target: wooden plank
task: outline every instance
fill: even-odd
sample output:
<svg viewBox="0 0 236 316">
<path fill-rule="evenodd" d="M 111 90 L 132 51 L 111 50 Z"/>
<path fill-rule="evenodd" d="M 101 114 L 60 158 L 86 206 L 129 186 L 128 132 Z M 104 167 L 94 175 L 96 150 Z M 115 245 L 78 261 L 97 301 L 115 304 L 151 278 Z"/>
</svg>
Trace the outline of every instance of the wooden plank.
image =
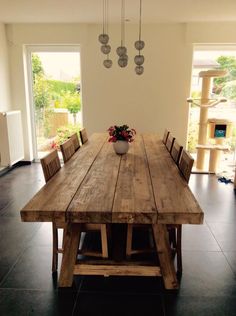
<svg viewBox="0 0 236 316">
<path fill-rule="evenodd" d="M 168 235 L 167 230 L 165 225 L 161 224 L 155 224 L 151 227 L 153 227 L 153 234 L 159 259 L 160 264 L 161 272 L 165 286 L 166 289 L 178 289 L 179 285 L 176 276 L 176 274 L 173 261 L 171 257 L 171 251 L 169 243 Z"/>
<path fill-rule="evenodd" d="M 155 266 L 148 266 L 142 265 L 144 266 L 132 265 L 104 265 L 106 264 L 101 265 L 97 265 L 85 264 L 81 263 L 74 266 L 74 274 L 79 275 L 93 275 L 114 276 L 161 276 L 161 272 L 159 267 Z"/>
<path fill-rule="evenodd" d="M 145 134 L 143 136 L 151 177 L 156 206 L 158 211 L 158 223 L 171 224 L 202 224 L 204 215 L 197 201 L 191 191 L 187 183 L 181 174 L 178 168 L 175 164 L 169 153 L 162 142 L 155 134 Z"/>
<path fill-rule="evenodd" d="M 76 261 L 77 254 L 80 238 L 81 229 L 80 224 L 68 224 L 64 234 L 64 247 L 62 261 L 60 274 L 59 281 L 59 287 L 68 287 L 72 286 L 73 278 L 73 274 L 74 268 Z"/>
<path fill-rule="evenodd" d="M 82 183 L 82 184 L 69 206 L 67 213 L 67 217 L 70 222 L 81 223 L 111 223 L 112 217 L 112 208 L 120 162 L 121 157 L 114 152 L 112 145 L 113 144 L 106 142 L 103 147 Z"/>
<path fill-rule="evenodd" d="M 65 214 L 66 210 L 77 190 L 97 156 L 107 138 L 107 134 L 94 134 L 86 144 L 78 151 L 72 157 L 59 171 L 54 177 L 50 179 L 48 183 L 31 199 L 21 211 L 21 217 L 22 221 L 66 221 Z"/>
<path fill-rule="evenodd" d="M 129 152 L 122 156 L 120 168 L 115 195 L 112 216 L 112 223 L 136 223 L 145 224 L 156 223 L 157 219 L 157 214 L 148 166 L 143 143 L 142 137 L 137 135 L 135 141 L 130 146 Z"/>
</svg>

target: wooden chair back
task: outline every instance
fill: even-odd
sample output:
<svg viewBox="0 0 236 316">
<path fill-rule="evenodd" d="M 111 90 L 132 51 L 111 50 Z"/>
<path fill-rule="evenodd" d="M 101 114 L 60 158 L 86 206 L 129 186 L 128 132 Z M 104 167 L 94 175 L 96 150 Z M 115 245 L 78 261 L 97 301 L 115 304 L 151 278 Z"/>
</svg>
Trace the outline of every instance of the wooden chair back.
<svg viewBox="0 0 236 316">
<path fill-rule="evenodd" d="M 184 177 L 187 182 L 189 182 L 190 174 L 191 176 L 191 171 L 193 166 L 194 160 L 190 154 L 185 150 L 183 148 L 182 153 L 179 163 L 179 168 Z"/>
<path fill-rule="evenodd" d="M 72 157 L 75 152 L 75 149 L 74 144 L 71 138 L 67 140 L 62 144 L 60 146 L 64 162 L 65 163 Z"/>
<path fill-rule="evenodd" d="M 171 152 L 170 152 L 173 159 L 177 165 L 179 164 L 179 160 L 183 149 L 183 146 L 180 146 L 178 142 L 175 139 L 172 147 Z"/>
<path fill-rule="evenodd" d="M 73 142 L 75 150 L 76 151 L 80 148 L 80 144 L 79 140 L 78 135 L 79 134 L 75 133 L 71 135 L 70 138 Z"/>
<path fill-rule="evenodd" d="M 170 132 L 166 129 L 165 129 L 162 141 L 164 145 L 165 144 L 166 146 L 167 139 Z"/>
<path fill-rule="evenodd" d="M 58 172 L 61 167 L 61 166 L 57 150 L 55 148 L 54 150 L 40 160 L 44 175 L 45 181 L 47 182 Z"/>
<path fill-rule="evenodd" d="M 175 138 L 169 133 L 167 139 L 166 143 L 166 147 L 169 152 L 171 152 L 172 148 Z"/>
<path fill-rule="evenodd" d="M 88 140 L 88 138 L 87 133 L 85 128 L 84 127 L 81 131 L 80 129 L 80 136 L 82 145 L 83 144 L 87 142 Z"/>
</svg>

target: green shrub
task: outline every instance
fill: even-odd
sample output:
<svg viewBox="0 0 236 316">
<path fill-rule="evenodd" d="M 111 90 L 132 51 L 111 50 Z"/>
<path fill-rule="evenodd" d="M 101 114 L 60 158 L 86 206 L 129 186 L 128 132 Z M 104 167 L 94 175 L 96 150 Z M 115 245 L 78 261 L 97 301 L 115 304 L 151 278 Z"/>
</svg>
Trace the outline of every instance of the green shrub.
<svg viewBox="0 0 236 316">
<path fill-rule="evenodd" d="M 187 148 L 190 153 L 195 153 L 196 151 L 196 146 L 198 143 L 198 138 L 199 124 L 195 117 L 194 119 L 194 115 L 193 110 L 192 112 L 190 108 L 189 124 L 188 133 L 188 141 Z"/>
<path fill-rule="evenodd" d="M 77 87 L 76 83 L 70 82 L 66 82 L 58 80 L 55 80 L 47 79 L 47 82 L 51 88 L 51 90 L 53 93 L 53 95 L 52 95 L 54 99 L 57 99 L 57 97 L 60 97 L 63 92 L 69 91 L 73 93 L 77 91 Z"/>
<path fill-rule="evenodd" d="M 56 148 L 59 149 L 61 144 L 69 138 L 72 134 L 77 133 L 79 137 L 79 132 L 81 128 L 80 124 L 72 125 L 73 124 L 69 124 L 65 126 L 63 126 L 57 129 L 57 134 L 53 141 L 52 140 L 51 146 L 52 148 Z"/>
</svg>

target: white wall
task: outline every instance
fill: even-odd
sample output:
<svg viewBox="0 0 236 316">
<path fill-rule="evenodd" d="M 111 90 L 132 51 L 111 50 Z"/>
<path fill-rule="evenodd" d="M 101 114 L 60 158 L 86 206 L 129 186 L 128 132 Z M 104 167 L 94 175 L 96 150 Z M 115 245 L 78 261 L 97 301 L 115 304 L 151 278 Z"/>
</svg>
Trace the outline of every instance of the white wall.
<svg viewBox="0 0 236 316">
<path fill-rule="evenodd" d="M 236 44 L 236 23 L 215 23 L 165 24 L 152 24 L 143 26 L 143 37 L 146 43 L 144 51 L 145 61 L 145 73 L 141 76 L 137 76 L 134 72 L 134 64 L 133 59 L 136 52 L 132 45 L 137 38 L 137 25 L 127 25 L 126 39 L 130 61 L 128 68 L 122 69 L 117 67 L 117 57 L 114 49 L 119 45 L 120 29 L 118 25 L 110 26 L 111 45 L 113 50 L 111 57 L 114 63 L 111 69 L 105 69 L 102 65 L 103 58 L 97 38 L 101 29 L 99 25 L 63 24 L 15 24 L 7 26 L 7 36 L 10 43 L 11 81 L 13 108 L 22 110 L 23 119 L 26 159 L 32 158 L 30 147 L 31 141 L 30 137 L 29 110 L 25 90 L 23 60 L 23 44 L 64 44 L 81 45 L 81 59 L 84 125 L 90 134 L 96 131 L 103 131 L 113 124 L 127 123 L 132 127 L 136 128 L 138 132 L 155 131 L 162 134 L 165 127 L 171 130 L 180 142 L 185 144 L 186 140 L 189 107 L 185 100 L 189 96 L 191 76 L 193 44 L 229 44 Z"/>
<path fill-rule="evenodd" d="M 4 111 L 11 110 L 10 86 L 9 77 L 9 73 L 8 54 L 8 48 L 6 36 L 5 25 L 1 23 L 0 24 L 0 112 Z"/>
</svg>

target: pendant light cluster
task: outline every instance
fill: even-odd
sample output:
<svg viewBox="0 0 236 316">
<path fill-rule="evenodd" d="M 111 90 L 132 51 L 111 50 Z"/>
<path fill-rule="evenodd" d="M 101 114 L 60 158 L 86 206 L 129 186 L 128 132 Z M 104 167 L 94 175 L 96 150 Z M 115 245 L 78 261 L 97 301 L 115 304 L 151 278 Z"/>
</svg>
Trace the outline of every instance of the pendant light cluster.
<svg viewBox="0 0 236 316">
<path fill-rule="evenodd" d="M 112 64 L 112 60 L 109 59 L 109 54 L 111 50 L 111 46 L 108 44 L 109 40 L 108 29 L 108 0 L 103 0 L 103 30 L 102 34 L 100 34 L 98 38 L 100 43 L 102 44 L 101 48 L 101 52 L 107 55 L 107 58 L 103 61 L 103 65 L 107 68 L 111 68 Z M 120 46 L 116 50 L 118 57 L 118 64 L 122 69 L 128 65 L 128 60 L 127 49 L 125 45 L 125 0 L 121 0 L 121 41 Z M 138 51 L 138 54 L 135 56 L 134 61 L 136 65 L 135 70 L 136 74 L 139 75 L 143 74 L 144 70 L 143 64 L 144 62 L 144 57 L 141 53 L 141 50 L 144 48 L 145 44 L 143 40 L 141 40 L 141 29 L 142 7 L 142 0 L 140 0 L 139 23 L 139 39 L 135 43 L 135 47 Z"/>
</svg>

